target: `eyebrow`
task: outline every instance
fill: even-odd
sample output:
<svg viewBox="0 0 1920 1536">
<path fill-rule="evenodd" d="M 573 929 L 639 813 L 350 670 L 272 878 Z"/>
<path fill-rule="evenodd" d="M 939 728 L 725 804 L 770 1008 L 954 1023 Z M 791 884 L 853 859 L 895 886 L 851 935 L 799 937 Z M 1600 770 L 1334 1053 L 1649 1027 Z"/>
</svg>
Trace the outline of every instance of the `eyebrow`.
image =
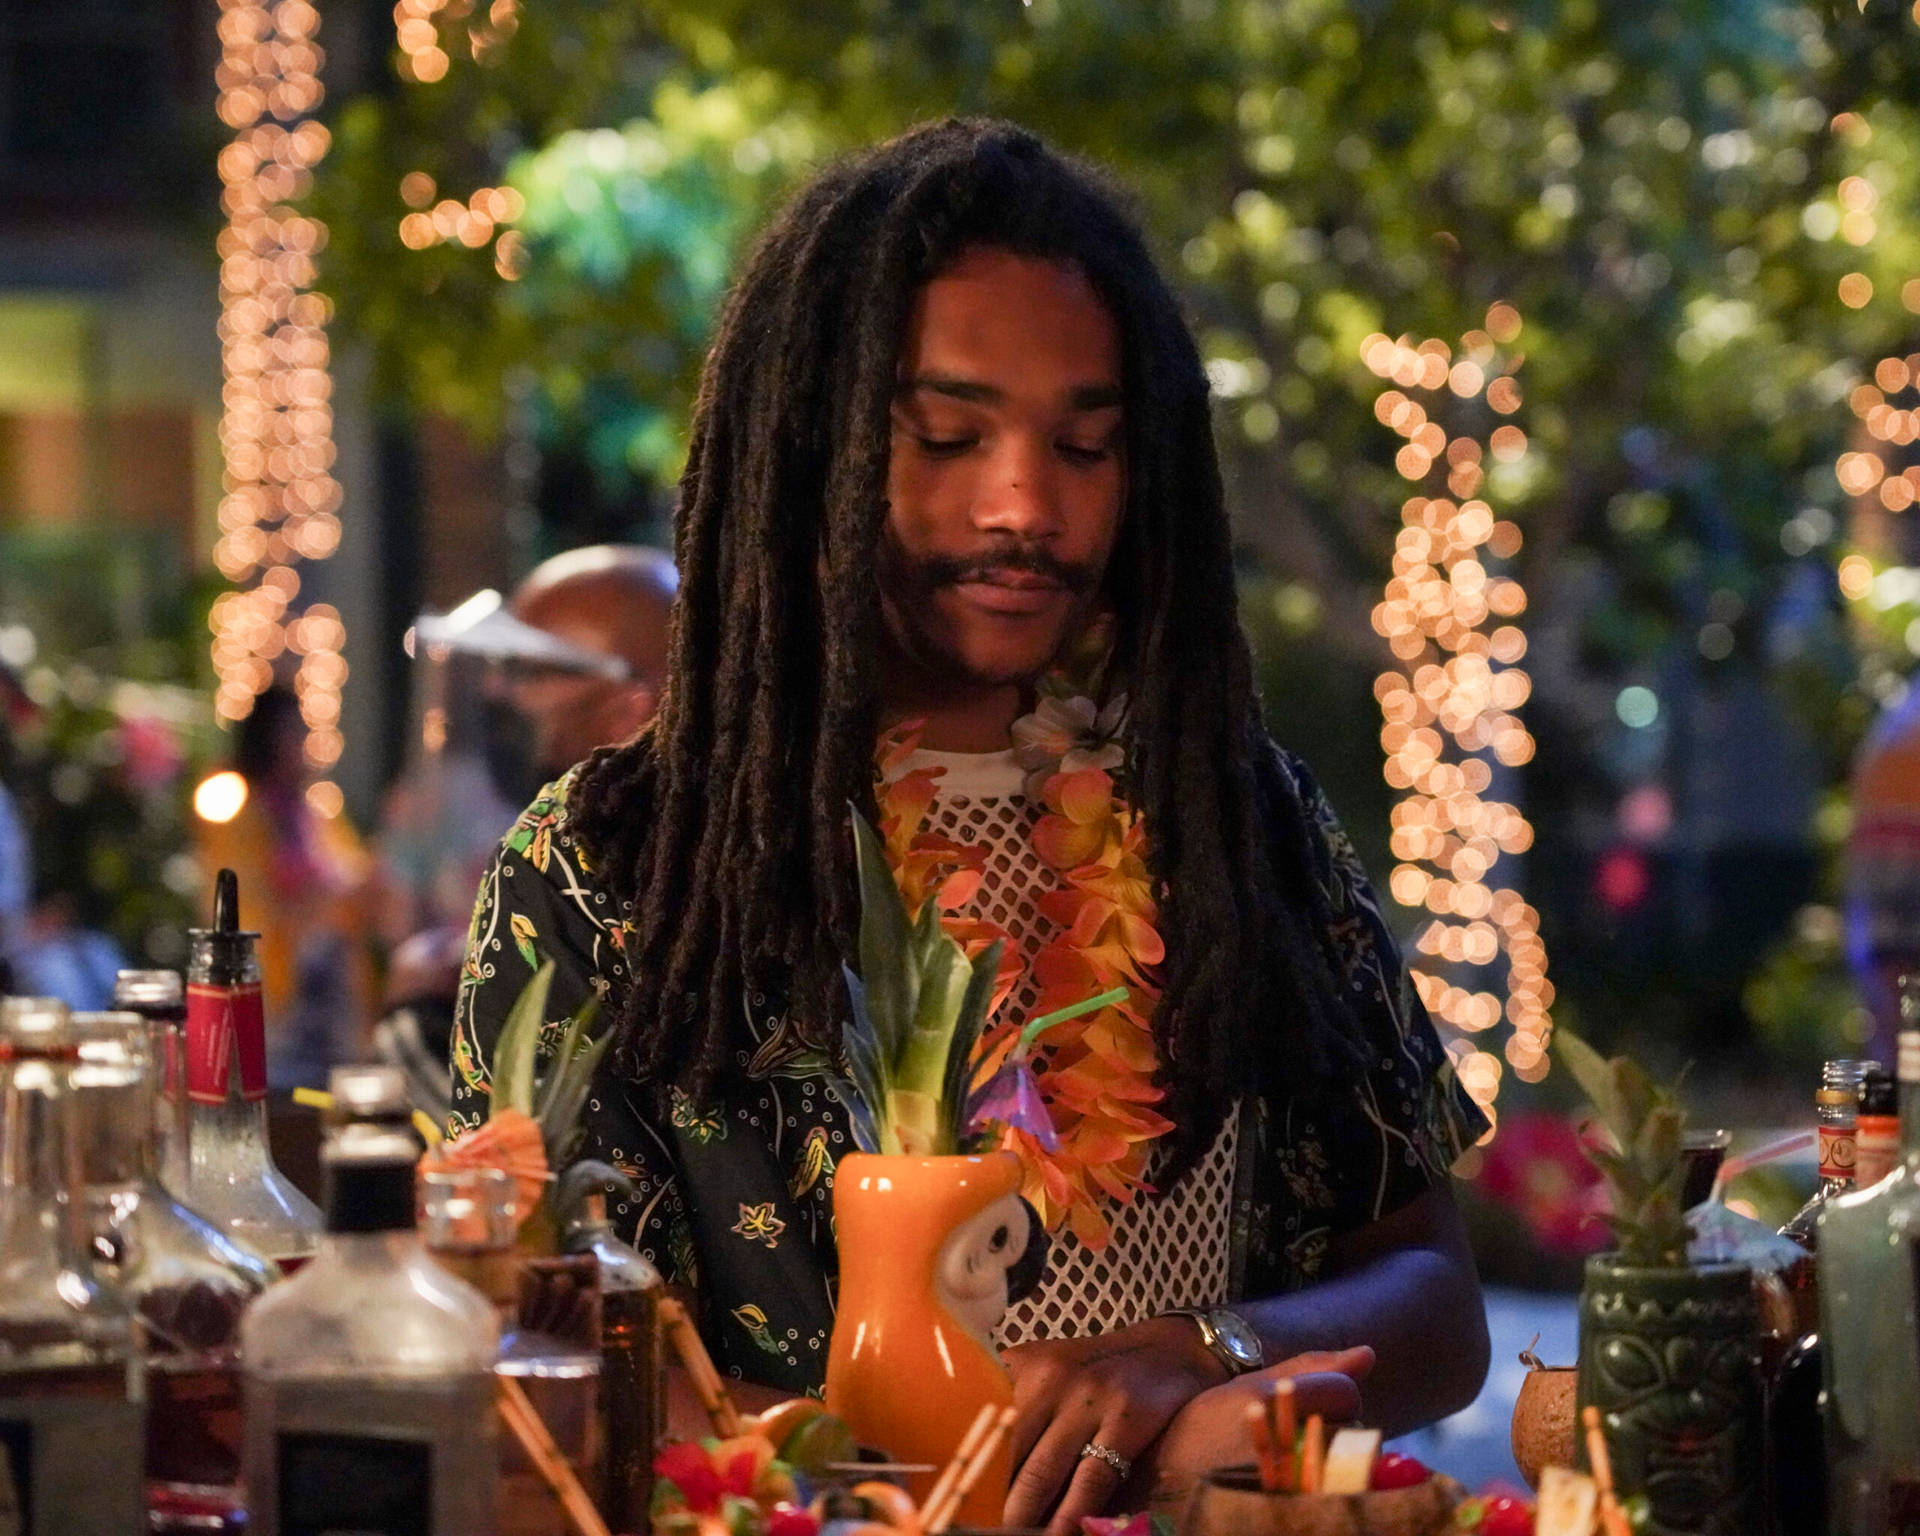
<svg viewBox="0 0 1920 1536">
<path fill-rule="evenodd" d="M 900 393 L 904 396 L 923 391 L 971 403 L 996 404 L 1005 402 L 1005 392 L 996 386 L 978 381 L 942 374 L 923 374 L 904 381 Z M 1080 384 L 1068 390 L 1068 404 L 1075 412 L 1090 412 L 1121 407 L 1124 402 L 1124 392 L 1118 384 Z"/>
</svg>

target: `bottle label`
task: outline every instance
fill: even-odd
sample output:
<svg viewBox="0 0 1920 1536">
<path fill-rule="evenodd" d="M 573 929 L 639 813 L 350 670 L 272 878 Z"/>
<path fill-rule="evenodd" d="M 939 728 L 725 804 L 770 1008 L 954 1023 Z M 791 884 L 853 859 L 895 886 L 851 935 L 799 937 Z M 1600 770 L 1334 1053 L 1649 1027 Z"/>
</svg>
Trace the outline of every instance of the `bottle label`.
<svg viewBox="0 0 1920 1536">
<path fill-rule="evenodd" d="M 1855 1177 L 1856 1154 L 1856 1132 L 1853 1126 L 1833 1126 L 1821 1125 L 1818 1131 L 1818 1170 L 1821 1181 L 1836 1180 L 1851 1183 Z"/>
<path fill-rule="evenodd" d="M 141 1404 L 127 1400 L 125 1365 L 31 1374 L 7 1389 L 48 1394 L 0 1400 L 0 1529 L 31 1533 L 132 1531 L 144 1528 Z"/>
<path fill-rule="evenodd" d="M 283 1536 L 423 1536 L 434 1529 L 431 1442 L 335 1433 L 282 1432 L 277 1436 L 279 1529 Z"/>
<path fill-rule="evenodd" d="M 1873 1187 L 1890 1173 L 1899 1157 L 1900 1147 L 1898 1118 L 1862 1115 L 1857 1129 L 1853 1176 L 1855 1187 L 1863 1190 Z"/>
<path fill-rule="evenodd" d="M 229 987 L 194 984 L 188 987 L 187 1053 L 187 1092 L 192 1102 L 215 1105 L 227 1102 L 236 1043 L 243 1097 L 251 1103 L 265 1098 L 267 1091 L 263 1009 L 260 984 L 250 983 Z"/>
</svg>

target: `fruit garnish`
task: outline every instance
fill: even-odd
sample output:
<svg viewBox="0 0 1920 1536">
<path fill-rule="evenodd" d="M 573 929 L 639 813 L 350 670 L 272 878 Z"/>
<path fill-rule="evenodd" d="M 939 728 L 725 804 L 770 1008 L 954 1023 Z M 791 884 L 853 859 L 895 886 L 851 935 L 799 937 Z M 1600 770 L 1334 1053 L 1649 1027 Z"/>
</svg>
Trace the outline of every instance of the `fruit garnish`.
<svg viewBox="0 0 1920 1536">
<path fill-rule="evenodd" d="M 1533 1507 L 1523 1500 L 1503 1495 L 1487 1500 L 1478 1529 L 1479 1536 L 1534 1536 L 1535 1524 Z"/>
<path fill-rule="evenodd" d="M 1431 1470 L 1417 1459 L 1397 1452 L 1388 1451 L 1380 1454 L 1374 1462 L 1369 1483 L 1370 1489 L 1378 1491 L 1416 1486 L 1429 1480 L 1432 1475 Z"/>
</svg>

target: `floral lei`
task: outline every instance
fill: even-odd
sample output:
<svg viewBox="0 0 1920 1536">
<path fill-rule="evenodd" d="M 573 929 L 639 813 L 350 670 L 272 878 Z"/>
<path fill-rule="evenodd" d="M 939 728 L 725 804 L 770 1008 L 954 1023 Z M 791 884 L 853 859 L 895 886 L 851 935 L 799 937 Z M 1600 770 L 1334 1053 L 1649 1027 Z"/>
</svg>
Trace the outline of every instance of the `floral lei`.
<svg viewBox="0 0 1920 1536">
<path fill-rule="evenodd" d="M 1150 1186 L 1145 1176 L 1153 1142 L 1174 1126 L 1154 1108 L 1166 1095 L 1156 1081 L 1159 1059 L 1149 1024 L 1161 994 L 1156 973 L 1165 952 L 1146 862 L 1144 818 L 1119 795 L 1112 773 L 1123 757 L 1113 738 L 1124 711 L 1124 698 L 1104 709 L 1057 674 L 1042 683 L 1038 707 L 1013 725 L 1018 761 L 1029 770 L 1028 793 L 1046 808 L 1031 832 L 1034 849 L 1063 883 L 1040 898 L 1040 908 L 1061 930 L 1032 960 L 1037 1015 L 1120 985 L 1129 991 L 1125 1001 L 1050 1029 L 1032 1066 L 1059 1136 L 1059 1151 L 1049 1153 L 1023 1130 L 1008 1134 L 1025 1167 L 1023 1191 L 1051 1232 L 1066 1223 L 1085 1247 L 1101 1250 L 1111 1237 L 1105 1199 L 1125 1207 Z M 876 793 L 886 851 L 909 912 L 935 898 L 945 930 L 973 955 L 1009 935 L 989 921 L 957 915 L 981 888 L 988 850 L 949 839 L 923 827 L 943 768 L 907 769 L 924 724 L 915 720 L 884 733 L 878 746 Z M 1013 1046 L 1022 1021 L 996 1018 L 983 1037 L 975 1081 L 993 1073 Z M 991 1010 L 995 1014 L 1028 969 L 1015 942 L 1005 944 Z"/>
</svg>

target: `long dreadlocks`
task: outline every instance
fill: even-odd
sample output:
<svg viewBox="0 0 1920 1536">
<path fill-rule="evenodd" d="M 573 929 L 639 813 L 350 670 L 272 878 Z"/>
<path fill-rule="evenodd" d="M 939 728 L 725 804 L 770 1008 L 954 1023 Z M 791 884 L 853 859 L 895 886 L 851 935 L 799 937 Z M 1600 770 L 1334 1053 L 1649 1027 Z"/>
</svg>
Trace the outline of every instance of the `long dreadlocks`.
<svg viewBox="0 0 1920 1536">
<path fill-rule="evenodd" d="M 573 808 L 579 835 L 630 912 L 629 975 L 614 1025 L 624 1066 L 650 1079 L 706 1085 L 725 1069 L 748 988 L 777 976 L 793 1014 L 827 1039 L 844 1008 L 838 959 L 852 952 L 858 916 L 846 806 L 873 811 L 872 757 L 879 720 L 875 658 L 880 610 L 873 555 L 886 512 L 890 420 L 899 350 L 915 292 L 970 245 L 1078 264 L 1121 331 L 1127 492 L 1105 594 L 1116 616 L 1114 667 L 1132 701 L 1125 743 L 1130 801 L 1145 813 L 1167 948 L 1157 1032 L 1185 1163 L 1255 1061 L 1287 1062 L 1294 1079 L 1351 1055 L 1337 991 L 1320 938 L 1327 919 L 1295 790 L 1261 728 L 1247 648 L 1236 618 L 1230 540 L 1200 358 L 1174 301 L 1116 195 L 1098 174 L 1005 122 L 955 119 L 918 129 L 825 172 L 766 231 L 725 307 L 697 400 L 675 536 L 681 581 L 664 703 L 650 735 L 596 756 L 579 780 Z"/>
</svg>

